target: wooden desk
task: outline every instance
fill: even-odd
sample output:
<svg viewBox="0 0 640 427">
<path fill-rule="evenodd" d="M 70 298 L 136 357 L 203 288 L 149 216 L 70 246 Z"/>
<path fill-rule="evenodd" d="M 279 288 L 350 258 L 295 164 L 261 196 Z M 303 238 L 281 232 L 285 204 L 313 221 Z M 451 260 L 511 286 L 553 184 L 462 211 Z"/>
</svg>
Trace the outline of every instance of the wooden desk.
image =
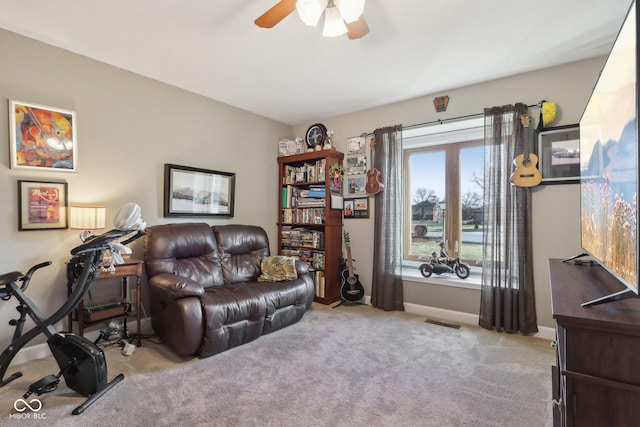
<svg viewBox="0 0 640 427">
<path fill-rule="evenodd" d="M 123 319 L 123 334 L 124 338 L 128 338 L 127 325 L 127 319 L 136 318 L 137 329 L 136 334 L 137 346 L 141 346 L 141 302 L 140 287 L 143 268 L 144 264 L 142 260 L 132 259 L 126 259 L 124 263 L 115 265 L 115 272 L 112 274 L 107 271 L 100 271 L 91 286 L 96 286 L 101 280 L 117 278 L 121 278 L 122 282 L 122 297 L 121 302 L 127 302 L 131 304 L 134 311 L 130 313 L 126 313 L 111 315 L 105 310 L 105 316 L 100 316 L 100 320 L 90 321 L 85 321 L 84 317 L 85 311 L 85 307 L 82 299 L 76 309 L 71 311 L 68 316 L 68 328 L 71 333 L 73 328 L 74 312 L 76 313 L 76 320 L 78 323 L 79 334 L 83 335 L 85 325 L 87 326 L 113 319 Z M 135 277 L 136 294 L 134 302 L 128 301 L 129 277 Z M 76 278 L 67 276 L 67 290 L 69 296 L 72 292 Z"/>
</svg>

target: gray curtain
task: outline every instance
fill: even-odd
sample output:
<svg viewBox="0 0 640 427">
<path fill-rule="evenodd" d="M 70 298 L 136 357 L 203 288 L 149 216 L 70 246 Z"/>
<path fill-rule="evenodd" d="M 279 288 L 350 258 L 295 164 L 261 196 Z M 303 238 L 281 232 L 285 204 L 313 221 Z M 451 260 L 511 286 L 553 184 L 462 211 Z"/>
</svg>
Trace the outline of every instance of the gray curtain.
<svg viewBox="0 0 640 427">
<path fill-rule="evenodd" d="M 392 126 L 374 130 L 375 146 L 375 161 L 373 166 L 380 171 L 385 190 L 375 196 L 374 245 L 374 256 L 371 301 L 373 306 L 387 311 L 396 310 L 404 310 L 403 299 L 402 270 L 402 241 L 403 217 L 402 184 L 403 180 L 402 169 L 402 125 Z"/>
<path fill-rule="evenodd" d="M 537 324 L 535 304 L 531 234 L 531 195 L 530 188 L 513 186 L 510 181 L 510 176 L 513 171 L 513 160 L 519 154 L 523 153 L 529 142 L 525 137 L 525 132 L 520 120 L 521 115 L 528 113 L 526 104 L 519 104 L 485 109 L 485 158 L 483 256 L 481 298 L 479 325 L 484 328 L 507 332 L 518 332 L 525 334 L 537 332 Z"/>
</svg>

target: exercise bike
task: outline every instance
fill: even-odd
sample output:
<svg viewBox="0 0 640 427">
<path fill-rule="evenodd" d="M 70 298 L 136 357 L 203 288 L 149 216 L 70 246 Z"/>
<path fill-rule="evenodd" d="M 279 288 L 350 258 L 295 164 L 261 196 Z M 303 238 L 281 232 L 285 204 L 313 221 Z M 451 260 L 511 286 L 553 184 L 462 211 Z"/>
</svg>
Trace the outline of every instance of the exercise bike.
<svg viewBox="0 0 640 427">
<path fill-rule="evenodd" d="M 5 379 L 5 373 L 17 353 L 30 341 L 41 333 L 46 335 L 48 345 L 61 371 L 56 375 L 51 374 L 30 385 L 29 389 L 23 396 L 24 400 L 34 393 L 38 395 L 55 391 L 62 375 L 68 387 L 87 398 L 85 402 L 72 411 L 73 416 L 81 413 L 125 377 L 120 373 L 111 381 L 107 382 L 107 368 L 104 352 L 97 344 L 101 337 L 95 342 L 69 332 L 57 332 L 53 325 L 61 320 L 76 307 L 89 289 L 100 269 L 105 249 L 113 250 L 115 246 L 122 247 L 145 234 L 138 229 L 115 229 L 98 236 L 88 238 L 80 245 L 70 251 L 73 256 L 67 265 L 68 273 L 77 279 L 76 286 L 66 302 L 51 316 L 45 317 L 25 293 L 35 272 L 51 264 L 51 260 L 31 267 L 25 275 L 17 271 L 0 275 L 0 299 L 7 301 L 14 297 L 18 300 L 19 304 L 16 309 L 19 313 L 18 319 L 12 319 L 8 324 L 15 327 L 12 342 L 0 355 L 0 388 L 23 375 L 17 371 Z M 27 316 L 33 320 L 35 326 L 23 334 L 24 327 Z M 134 232 L 137 234 L 122 242 L 115 241 Z"/>
</svg>

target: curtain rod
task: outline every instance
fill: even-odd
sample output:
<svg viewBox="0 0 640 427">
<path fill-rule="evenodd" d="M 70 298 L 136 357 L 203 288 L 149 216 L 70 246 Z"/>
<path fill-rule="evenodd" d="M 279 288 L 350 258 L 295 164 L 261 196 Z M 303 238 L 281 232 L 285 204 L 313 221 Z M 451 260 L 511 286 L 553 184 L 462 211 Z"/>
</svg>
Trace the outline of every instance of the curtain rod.
<svg viewBox="0 0 640 427">
<path fill-rule="evenodd" d="M 473 114 L 444 119 L 439 119 L 427 122 L 421 123 L 405 126 L 403 126 L 403 129 L 409 129 L 421 127 L 436 124 L 442 124 L 446 122 L 461 120 L 471 118 L 484 116 L 484 113 L 476 113 Z M 541 107 L 541 101 L 540 103 L 529 105 L 527 105 L 527 108 Z M 361 137 L 366 137 L 374 134 L 372 132 L 366 133 L 366 132 L 362 134 L 361 133 Z"/>
</svg>

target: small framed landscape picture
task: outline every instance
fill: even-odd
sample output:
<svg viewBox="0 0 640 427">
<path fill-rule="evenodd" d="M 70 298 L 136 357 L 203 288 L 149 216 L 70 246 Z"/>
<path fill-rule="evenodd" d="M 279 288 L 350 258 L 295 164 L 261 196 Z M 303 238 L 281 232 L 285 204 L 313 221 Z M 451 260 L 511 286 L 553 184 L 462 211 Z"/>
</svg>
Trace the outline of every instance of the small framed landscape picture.
<svg viewBox="0 0 640 427">
<path fill-rule="evenodd" d="M 77 172 L 77 140 L 76 131 L 77 125 L 75 112 L 58 108 L 12 100 L 9 100 L 9 135 L 11 169 L 23 169 L 65 172 Z"/>
<path fill-rule="evenodd" d="M 560 184 L 575 183 L 579 182 L 580 176 L 580 132 L 579 125 L 571 125 L 544 129 L 538 133 L 538 140 L 537 153 L 539 162 L 538 166 L 542 176 L 542 184 Z"/>
</svg>

